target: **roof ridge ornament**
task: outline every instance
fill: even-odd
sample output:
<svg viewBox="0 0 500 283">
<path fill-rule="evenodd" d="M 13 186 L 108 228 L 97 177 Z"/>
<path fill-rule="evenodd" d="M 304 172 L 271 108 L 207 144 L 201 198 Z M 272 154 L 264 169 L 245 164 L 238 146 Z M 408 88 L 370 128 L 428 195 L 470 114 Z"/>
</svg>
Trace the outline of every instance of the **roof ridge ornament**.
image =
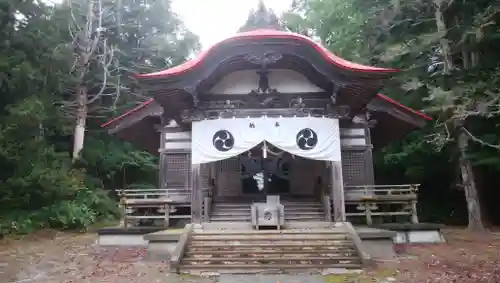
<svg viewBox="0 0 500 283">
<path fill-rule="evenodd" d="M 270 93 L 274 94 L 278 93 L 276 89 L 271 89 L 269 83 L 269 79 L 268 77 L 271 72 L 268 68 L 270 64 L 274 64 L 282 58 L 282 54 L 275 51 L 267 51 L 260 54 L 248 54 L 244 56 L 245 60 L 257 65 L 260 65 L 260 69 L 256 71 L 257 75 L 259 76 L 258 87 L 252 90 L 249 94 L 253 95 L 270 94 Z"/>
<path fill-rule="evenodd" d="M 279 18 L 272 9 L 266 7 L 266 6 L 262 0 L 260 0 L 257 9 L 253 9 L 251 10 L 245 23 L 241 28 L 240 26 L 239 32 L 245 32 L 260 29 L 272 29 L 277 30 L 286 31 L 285 25 L 281 22 Z"/>
</svg>

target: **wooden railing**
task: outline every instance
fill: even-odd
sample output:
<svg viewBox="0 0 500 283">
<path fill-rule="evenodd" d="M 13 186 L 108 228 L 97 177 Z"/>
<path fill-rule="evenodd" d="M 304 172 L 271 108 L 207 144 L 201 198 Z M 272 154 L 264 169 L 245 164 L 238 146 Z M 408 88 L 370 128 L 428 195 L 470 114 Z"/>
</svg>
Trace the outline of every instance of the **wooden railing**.
<svg viewBox="0 0 500 283">
<path fill-rule="evenodd" d="M 148 223 L 146 225 L 153 223 L 157 220 L 163 221 L 163 225 L 167 227 L 169 226 L 170 212 L 171 208 L 170 205 L 171 201 L 167 197 L 166 191 L 159 189 L 123 189 L 119 190 L 115 190 L 120 199 L 120 206 L 123 212 L 121 222 L 122 226 L 126 227 L 131 224 L 134 226 L 139 226 L 144 223 Z"/>
<path fill-rule="evenodd" d="M 165 197 L 167 197 L 168 193 L 168 190 L 164 189 L 117 189 L 116 191 L 117 195 L 121 198 L 132 199 L 155 199 Z"/>
<path fill-rule="evenodd" d="M 410 184 L 406 185 L 376 185 L 354 186 L 345 186 L 345 197 L 346 211 L 346 216 L 350 218 L 357 217 L 364 217 L 367 225 L 373 225 L 373 217 L 381 217 L 407 216 L 411 219 L 408 220 L 413 223 L 418 223 L 417 206 L 417 195 L 420 184 Z M 355 209 L 358 212 L 351 212 Z"/>
</svg>

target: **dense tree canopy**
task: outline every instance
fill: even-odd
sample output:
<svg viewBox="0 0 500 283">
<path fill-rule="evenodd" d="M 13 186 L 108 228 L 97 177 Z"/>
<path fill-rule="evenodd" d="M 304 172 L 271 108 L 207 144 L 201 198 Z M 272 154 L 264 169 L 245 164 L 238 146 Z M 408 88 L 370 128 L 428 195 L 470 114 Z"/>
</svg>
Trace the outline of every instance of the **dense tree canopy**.
<svg viewBox="0 0 500 283">
<path fill-rule="evenodd" d="M 494 190 L 499 183 L 495 175 L 499 173 L 500 151 L 498 130 L 500 99 L 500 63 L 497 50 L 500 45 L 500 6 L 498 1 L 485 0 L 479 1 L 426 0 L 419 1 L 401 0 L 354 1 L 333 0 L 304 0 L 295 2 L 294 9 L 283 16 L 290 29 L 317 36 L 333 51 L 345 58 L 361 63 L 397 67 L 403 71 L 384 89 L 385 93 L 415 108 L 425 110 L 436 120 L 423 131 L 417 132 L 377 153 L 377 181 L 387 183 L 412 181 L 424 184 L 420 206 L 425 220 L 434 221 L 444 217 L 464 220 L 463 213 L 468 211 L 469 228 L 482 230 L 483 216 L 499 214 L 495 204 L 500 198 L 500 194 Z M 482 214 L 479 205 L 482 201 L 483 205 Z M 497 216 L 493 221 L 500 222 Z"/>
<path fill-rule="evenodd" d="M 78 24 L 84 24 L 87 1 L 68 0 L 57 6 L 47 6 L 39 1 L 16 1 L 0 0 L 0 7 L 0 119 L 0 216 L 0 234 L 27 232 L 43 227 L 68 228 L 83 228 L 101 218 L 113 217 L 118 213 L 112 190 L 128 185 L 138 184 L 155 185 L 157 179 L 156 158 L 102 132 L 98 125 L 107 117 L 117 114 L 130 106 L 144 101 L 144 97 L 130 89 L 130 73 L 156 70 L 182 62 L 194 51 L 199 48 L 198 38 L 188 31 L 172 11 L 168 0 L 158 1 L 142 0 L 94 1 L 102 6 L 101 41 L 107 43 L 99 46 L 113 49 L 113 59 L 108 55 L 109 68 L 105 69 L 99 63 L 103 53 L 101 48 L 97 50 L 95 60 L 90 62 L 86 76 L 81 82 L 88 90 L 91 98 L 102 89 L 104 95 L 89 105 L 85 144 L 81 159 L 75 164 L 71 159 L 74 119 L 75 70 L 76 63 L 75 50 L 75 32 Z M 107 80 L 103 81 L 103 72 L 107 72 Z"/>
<path fill-rule="evenodd" d="M 0 0 L 0 146 L 0 234 L 27 232 L 44 227 L 65 228 L 83 228 L 100 219 L 118 214 L 111 190 L 137 184 L 156 185 L 157 158 L 105 134 L 98 126 L 99 122 L 147 99 L 134 88 L 129 74 L 160 69 L 181 63 L 199 48 L 198 38 L 189 31 L 172 11 L 169 0 L 67 0 L 57 6 L 46 6 L 43 1 L 28 0 L 22 1 Z M 500 183 L 496 177 L 500 172 L 500 117 L 500 9 L 498 1 L 408 0 L 296 0 L 292 9 L 280 19 L 260 5 L 251 15 L 241 31 L 272 25 L 283 30 L 285 24 L 288 29 L 319 39 L 331 50 L 344 58 L 361 63 L 398 68 L 402 70 L 386 88 L 384 93 L 410 106 L 427 112 L 436 119 L 423 130 L 416 132 L 376 153 L 377 182 L 386 184 L 403 183 L 423 183 L 420 195 L 421 220 L 451 223 L 468 223 L 471 228 L 482 230 L 484 222 L 500 223 L 498 204 L 500 196 L 496 189 Z M 79 158 L 72 160 L 74 128 L 79 106 L 78 95 L 85 92 L 85 144 Z M 86 33 L 81 27 L 90 27 Z"/>
</svg>

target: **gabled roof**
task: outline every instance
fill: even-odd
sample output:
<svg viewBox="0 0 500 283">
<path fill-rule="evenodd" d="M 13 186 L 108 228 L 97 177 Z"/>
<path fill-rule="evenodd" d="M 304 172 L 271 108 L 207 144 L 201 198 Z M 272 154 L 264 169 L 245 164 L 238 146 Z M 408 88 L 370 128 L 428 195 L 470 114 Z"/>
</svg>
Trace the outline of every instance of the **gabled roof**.
<svg viewBox="0 0 500 283">
<path fill-rule="evenodd" d="M 271 39 L 285 39 L 294 40 L 311 46 L 328 62 L 340 68 L 350 71 L 368 73 L 390 73 L 397 72 L 397 69 L 373 67 L 351 62 L 337 56 L 320 44 L 314 41 L 310 38 L 296 33 L 267 29 L 260 29 L 238 33 L 214 45 L 206 51 L 202 52 L 199 56 L 180 65 L 161 71 L 145 74 L 136 75 L 138 79 L 143 79 L 162 78 L 179 75 L 194 69 L 221 46 L 230 43 L 241 40 L 250 39 L 254 40 Z"/>
</svg>

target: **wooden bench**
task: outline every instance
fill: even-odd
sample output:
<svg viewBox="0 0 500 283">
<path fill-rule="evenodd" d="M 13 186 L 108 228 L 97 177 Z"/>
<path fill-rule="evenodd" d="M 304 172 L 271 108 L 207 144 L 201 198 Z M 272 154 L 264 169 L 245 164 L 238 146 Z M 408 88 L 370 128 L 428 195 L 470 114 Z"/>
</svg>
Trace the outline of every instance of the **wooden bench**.
<svg viewBox="0 0 500 283">
<path fill-rule="evenodd" d="M 346 206 L 354 206 L 358 212 L 347 212 L 346 217 L 364 217 L 367 225 L 372 225 L 374 216 L 382 217 L 385 216 L 409 216 L 411 223 L 418 223 L 417 206 L 417 195 L 420 184 L 411 184 L 407 185 L 377 185 L 355 186 L 345 186 L 345 202 Z M 389 207 L 389 209 L 382 209 L 382 206 Z"/>
<path fill-rule="evenodd" d="M 123 216 L 121 222 L 122 226 L 127 227 L 132 223 L 135 223 L 131 226 L 139 226 L 146 222 L 154 222 L 157 220 L 163 220 L 163 227 L 169 227 L 171 205 L 172 201 L 167 196 L 166 190 L 156 189 L 124 189 L 116 191 L 120 199 L 120 205 L 123 210 Z"/>
</svg>

